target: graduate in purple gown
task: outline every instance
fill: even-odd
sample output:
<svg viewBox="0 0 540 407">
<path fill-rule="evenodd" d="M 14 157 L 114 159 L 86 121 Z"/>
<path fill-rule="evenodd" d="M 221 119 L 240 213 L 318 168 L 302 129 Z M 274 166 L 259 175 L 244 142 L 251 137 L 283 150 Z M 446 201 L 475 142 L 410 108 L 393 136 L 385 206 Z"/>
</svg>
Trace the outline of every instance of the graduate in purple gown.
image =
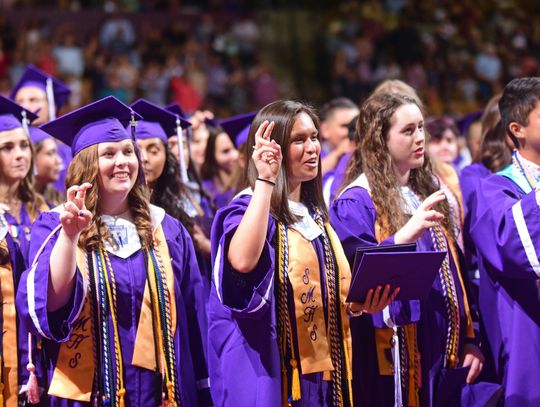
<svg viewBox="0 0 540 407">
<path fill-rule="evenodd" d="M 141 155 L 142 166 L 146 182 L 151 192 L 151 203 L 164 209 L 170 215 L 179 220 L 188 231 L 194 241 L 199 268 L 202 274 L 206 293 L 209 293 L 211 267 L 210 258 L 210 247 L 209 230 L 205 233 L 200 225 L 195 222 L 204 214 L 186 186 L 187 173 L 184 161 L 178 162 L 168 146 L 168 134 L 182 135 L 183 130 L 189 127 L 189 123 L 178 116 L 143 99 L 132 103 L 131 108 L 143 117 L 143 120 L 139 121 L 135 129 L 135 136 Z"/>
<path fill-rule="evenodd" d="M 236 184 L 235 176 L 238 165 L 239 154 L 232 139 L 216 121 L 208 121 L 209 136 L 206 147 L 205 154 L 205 160 L 201 168 L 202 185 L 211 197 L 212 204 L 217 208 L 221 208 L 228 204 L 234 195 Z"/>
<path fill-rule="evenodd" d="M 475 194 L 481 181 L 492 173 L 500 171 L 511 163 L 512 143 L 507 135 L 500 118 L 498 105 L 501 95 L 497 94 L 488 103 L 481 118 L 481 138 L 479 150 L 477 156 L 473 157 L 473 163 L 462 170 L 460 174 L 460 181 L 463 203 L 465 207 L 464 232 L 465 258 L 469 273 L 473 275 L 473 281 L 478 280 L 477 270 L 476 249 L 470 235 L 470 227 L 471 215 L 474 211 Z"/>
<path fill-rule="evenodd" d="M 17 120 L 6 121 L 3 127 L 0 143 L 0 203 L 4 206 L 5 216 L 9 226 L 10 235 L 19 245 L 24 258 L 27 259 L 30 234 L 30 229 L 34 221 L 40 212 L 50 210 L 42 196 L 35 191 L 33 180 L 33 153 L 31 144 L 28 134 L 28 123 L 35 119 L 35 115 L 6 98 L 0 96 L 0 112 L 9 112 L 13 110 L 24 113 L 24 117 L 19 115 Z"/>
<path fill-rule="evenodd" d="M 246 161 L 246 174 L 249 184 L 230 204 L 217 212 L 212 231 L 212 256 L 214 264 L 211 295 L 207 309 L 209 321 L 209 366 L 215 406 L 352 406 L 349 319 L 346 301 L 350 280 L 350 270 L 337 236 L 329 224 L 321 190 L 320 147 L 317 117 L 309 107 L 293 101 L 276 101 L 262 108 L 254 120 L 249 135 L 247 146 L 252 155 Z M 364 304 L 350 304 L 350 312 L 376 312 L 388 304 L 394 294 L 388 285 L 383 291 L 380 286 L 370 291 Z"/>
<path fill-rule="evenodd" d="M 61 172 L 63 168 L 63 163 L 61 158 L 58 153 L 58 144 L 55 139 L 37 127 L 29 127 L 28 130 L 34 149 L 34 153 L 35 157 L 34 162 L 35 167 L 34 172 L 34 189 L 44 197 L 49 207 L 53 207 L 63 202 L 66 198 L 56 188 L 53 184 L 59 180 Z"/>
<path fill-rule="evenodd" d="M 41 336 L 50 361 L 48 368 L 50 403 L 55 406 L 142 406 L 163 405 L 202 406 L 211 404 L 202 335 L 206 325 L 201 281 L 191 240 L 185 228 L 162 210 L 147 201 L 135 142 L 124 128 L 128 122 L 139 116 L 115 98 L 108 97 L 70 113 L 44 126 L 45 131 L 71 145 L 74 158 L 68 172 L 68 202 L 40 216 L 32 230 L 31 265 L 23 274 L 17 295 L 17 305 L 28 328 Z"/>
<path fill-rule="evenodd" d="M 497 372 L 505 389 L 505 406 L 531 406 L 540 404 L 540 346 L 540 302 L 538 280 L 540 276 L 539 253 L 540 232 L 538 183 L 540 179 L 540 148 L 538 142 L 540 131 L 540 77 L 515 79 L 506 85 L 499 103 L 502 124 L 518 149 L 513 155 L 511 164 L 497 173 L 486 178 L 479 185 L 476 195 L 475 209 L 471 221 L 471 235 L 477 248 L 480 273 L 480 308 L 496 366 Z"/>
<path fill-rule="evenodd" d="M 352 152 L 349 151 L 341 156 L 335 168 L 323 175 L 323 194 L 325 202 L 328 207 L 332 201 L 333 202 L 342 184 L 346 174 L 347 169 L 350 163 Z M 354 152 L 355 134 L 356 124 L 358 116 L 355 116 L 350 122 L 348 126 L 348 137 L 353 147 Z"/>
<path fill-rule="evenodd" d="M 3 208 L 0 214 L 0 293 L 2 300 L 2 306 L 0 312 L 0 383 L 0 406 L 15 407 L 27 401 L 32 404 L 39 403 L 40 388 L 44 388 L 42 354 L 37 351 L 35 340 L 30 339 L 28 331 L 20 319 L 15 307 L 15 294 L 22 274 L 25 268 L 25 263 L 18 246 L 10 233 L 16 234 L 17 229 L 7 222 L 4 210 L 12 208 Z M 3 180 L 11 176 L 20 181 L 28 172 L 31 162 L 30 144 L 24 128 L 29 123 L 24 120 L 32 119 L 33 114 L 6 98 L 0 97 L 0 167 Z M 19 190 L 16 186 L 11 192 L 16 196 Z M 27 352 L 30 344 L 31 352 Z M 43 400 L 42 405 L 47 402 Z"/>
<path fill-rule="evenodd" d="M 38 126 L 55 119 L 58 115 L 58 111 L 68 102 L 71 91 L 68 86 L 55 78 L 32 65 L 28 65 L 22 76 L 12 90 L 9 98 L 34 113 L 39 117 L 31 124 L 34 126 Z M 65 180 L 67 169 L 71 159 L 71 151 L 69 147 L 58 140 L 57 150 L 63 163 L 59 178 L 54 183 L 55 188 L 63 193 L 65 192 Z"/>
<path fill-rule="evenodd" d="M 418 251 L 444 251 L 448 252 L 427 299 L 402 304 L 398 310 L 408 309 L 408 314 L 395 315 L 401 319 L 399 337 L 402 348 L 400 355 L 400 375 L 395 379 L 402 381 L 402 392 L 392 391 L 394 382 L 392 376 L 397 370 L 390 355 L 392 331 L 382 323 L 382 318 L 365 318 L 358 328 L 352 331 L 354 340 L 353 359 L 355 366 L 355 403 L 359 405 L 391 405 L 395 403 L 410 406 L 442 405 L 437 398 L 438 386 L 441 371 L 462 366 L 470 366 L 466 382 L 474 382 L 482 367 L 483 357 L 476 345 L 465 289 L 460 275 L 456 244 L 448 204 L 443 193 L 435 183 L 425 151 L 424 119 L 420 109 L 414 99 L 402 95 L 381 93 L 372 95 L 362 106 L 357 127 L 357 146 L 342 191 L 330 209 L 331 220 L 351 264 L 357 247 L 381 244 L 415 243 Z"/>
</svg>

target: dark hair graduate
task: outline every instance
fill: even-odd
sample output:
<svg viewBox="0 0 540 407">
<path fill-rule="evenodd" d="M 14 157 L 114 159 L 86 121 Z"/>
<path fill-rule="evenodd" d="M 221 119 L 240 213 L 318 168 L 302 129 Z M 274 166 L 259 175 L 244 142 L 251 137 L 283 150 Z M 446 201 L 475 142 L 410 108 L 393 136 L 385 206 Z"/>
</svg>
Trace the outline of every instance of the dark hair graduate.
<svg viewBox="0 0 540 407">
<path fill-rule="evenodd" d="M 194 222 L 186 213 L 181 205 L 183 197 L 187 194 L 186 190 L 180 179 L 179 163 L 174 155 L 166 145 L 165 152 L 166 156 L 164 168 L 160 176 L 155 180 L 151 194 L 150 202 L 162 208 L 166 211 L 165 212 L 177 219 L 184 225 L 190 234 L 192 234 Z"/>
<path fill-rule="evenodd" d="M 247 143 L 247 151 L 252 151 L 255 141 L 255 134 L 260 125 L 266 120 L 276 122 L 271 137 L 280 145 L 283 152 L 283 160 L 272 195 L 270 212 L 275 219 L 287 225 L 293 224 L 299 219 L 290 211 L 287 198 L 289 194 L 287 181 L 289 169 L 288 153 L 291 132 L 298 114 L 305 113 L 312 119 L 317 130 L 319 130 L 319 120 L 313 109 L 309 106 L 298 101 L 286 100 L 279 100 L 269 104 L 262 108 L 254 119 L 250 130 Z M 328 213 L 323 199 L 322 188 L 321 163 L 319 159 L 317 176 L 313 179 L 302 183 L 301 194 L 301 202 L 312 209 L 318 208 L 324 220 L 328 220 Z M 247 164 L 245 168 L 246 179 L 253 189 L 258 173 L 250 154 L 246 154 Z"/>
</svg>

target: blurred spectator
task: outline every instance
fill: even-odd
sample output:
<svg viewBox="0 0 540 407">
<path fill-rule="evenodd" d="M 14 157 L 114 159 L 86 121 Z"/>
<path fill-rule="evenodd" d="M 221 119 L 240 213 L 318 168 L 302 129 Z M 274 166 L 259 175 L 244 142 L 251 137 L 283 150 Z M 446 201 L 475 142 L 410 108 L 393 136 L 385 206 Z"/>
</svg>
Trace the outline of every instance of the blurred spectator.
<svg viewBox="0 0 540 407">
<path fill-rule="evenodd" d="M 70 76 L 70 75 L 78 78 L 82 77 L 84 70 L 84 57 L 82 49 L 76 42 L 76 38 L 74 32 L 70 29 L 59 35 L 60 39 L 59 43 L 53 47 L 52 53 L 57 63 L 58 75 Z"/>
</svg>

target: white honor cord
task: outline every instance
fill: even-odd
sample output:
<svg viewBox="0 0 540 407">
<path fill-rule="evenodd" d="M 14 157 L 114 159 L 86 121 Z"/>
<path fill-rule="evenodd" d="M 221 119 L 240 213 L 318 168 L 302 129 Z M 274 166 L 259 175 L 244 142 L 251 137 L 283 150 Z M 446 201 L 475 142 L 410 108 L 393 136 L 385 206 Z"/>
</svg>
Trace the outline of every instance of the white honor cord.
<svg viewBox="0 0 540 407">
<path fill-rule="evenodd" d="M 401 374 L 400 353 L 400 348 L 398 331 L 398 327 L 394 325 L 393 330 L 393 338 L 392 342 L 393 346 L 392 350 L 394 365 L 394 395 L 395 400 L 394 407 L 403 407 L 402 392 Z"/>
<path fill-rule="evenodd" d="M 56 110 L 54 94 L 52 78 L 47 78 L 46 83 L 46 95 L 48 103 L 49 122 L 55 119 L 56 119 Z"/>
<path fill-rule="evenodd" d="M 183 132 L 182 128 L 180 124 L 180 118 L 177 116 L 176 128 L 177 132 L 178 143 L 179 153 L 179 161 L 181 179 L 184 186 L 187 184 L 189 180 L 186 166 L 184 158 Z"/>
<path fill-rule="evenodd" d="M 393 329 L 392 347 L 392 351 L 394 370 L 394 407 L 402 407 L 403 405 L 402 395 L 401 374 L 400 351 L 399 339 L 398 332 L 398 326 L 394 322 L 390 314 L 389 305 L 383 309 L 383 320 L 387 326 Z"/>
</svg>

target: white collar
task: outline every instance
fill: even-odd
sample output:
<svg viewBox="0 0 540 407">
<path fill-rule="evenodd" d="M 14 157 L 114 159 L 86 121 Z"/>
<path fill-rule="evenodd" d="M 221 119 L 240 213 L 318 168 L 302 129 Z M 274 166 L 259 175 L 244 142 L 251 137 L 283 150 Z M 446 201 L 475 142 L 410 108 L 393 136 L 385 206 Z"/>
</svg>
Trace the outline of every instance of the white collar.
<svg viewBox="0 0 540 407">
<path fill-rule="evenodd" d="M 322 234 L 322 230 L 318 225 L 309 212 L 308 208 L 302 203 L 288 200 L 289 208 L 292 213 L 300 218 L 300 220 L 294 224 L 289 226 L 299 232 L 304 238 L 310 241 L 314 240 Z M 253 195 L 253 190 L 249 187 L 248 187 L 238 193 L 235 197 L 236 198 L 243 195 Z"/>
</svg>

